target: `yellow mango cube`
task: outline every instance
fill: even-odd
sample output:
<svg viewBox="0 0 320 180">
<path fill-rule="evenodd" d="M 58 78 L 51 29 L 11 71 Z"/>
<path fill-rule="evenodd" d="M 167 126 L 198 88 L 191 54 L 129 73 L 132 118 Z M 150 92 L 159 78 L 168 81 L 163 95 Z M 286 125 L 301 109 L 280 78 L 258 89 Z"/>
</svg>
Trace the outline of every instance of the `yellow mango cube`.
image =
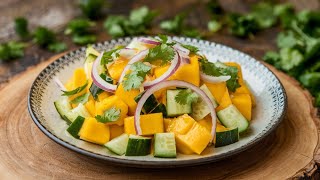
<svg viewBox="0 0 320 180">
<path fill-rule="evenodd" d="M 99 94 L 97 99 L 99 100 L 97 101 L 102 101 L 107 98 L 111 96 L 111 93 L 107 92 L 103 92 Z"/>
<path fill-rule="evenodd" d="M 167 131 L 167 129 L 169 126 L 172 120 L 171 118 L 164 118 L 164 130 Z"/>
<path fill-rule="evenodd" d="M 119 126 L 115 124 L 116 125 L 112 125 L 108 126 L 110 127 L 110 140 L 111 140 L 123 134 L 124 132 L 124 126 Z"/>
<path fill-rule="evenodd" d="M 221 102 L 220 100 L 219 105 L 216 109 L 217 112 L 228 107 L 228 106 L 232 104 L 232 103 L 229 93 L 227 88 L 222 98 L 221 97 Z"/>
<path fill-rule="evenodd" d="M 252 103 L 251 98 L 249 94 L 234 94 L 231 100 L 232 100 L 232 102 L 240 112 L 247 120 L 251 120 L 252 107 Z"/>
<path fill-rule="evenodd" d="M 227 89 L 226 82 L 214 83 L 209 83 L 205 82 L 206 87 L 207 86 L 211 93 L 217 101 L 219 103 L 220 103 L 222 98 L 225 93 L 225 92 Z"/>
<path fill-rule="evenodd" d="M 118 120 L 114 122 L 107 122 L 107 124 L 116 124 L 120 126 L 123 125 L 124 121 L 124 119 L 127 115 L 128 111 L 128 107 L 118 96 L 114 95 L 113 95 L 97 103 L 96 104 L 96 115 L 103 115 L 106 110 L 113 108 L 120 109 L 120 116 Z"/>
<path fill-rule="evenodd" d="M 186 115 L 179 116 L 178 118 L 172 119 L 170 124 L 168 128 L 167 129 L 168 132 L 173 132 L 175 135 L 177 146 L 178 151 L 184 154 L 190 154 L 194 153 L 201 154 L 201 153 L 206 147 L 209 143 L 211 139 L 211 135 L 209 131 L 203 126 L 196 122 L 193 118 L 188 115 L 184 114 Z"/>
<path fill-rule="evenodd" d="M 110 133 L 109 126 L 103 123 L 98 122 L 95 118 L 86 118 L 79 132 L 80 139 L 90 142 L 103 145 L 104 144 L 110 140 Z"/>
<path fill-rule="evenodd" d="M 204 127 L 198 124 L 199 123 L 194 123 L 190 130 L 185 134 L 176 134 L 176 139 L 179 141 L 183 142 L 194 152 L 198 154 L 202 154 L 200 153 L 206 148 L 210 141 L 212 136 L 211 135 L 209 131 Z"/>
<path fill-rule="evenodd" d="M 90 98 L 84 105 L 90 114 L 90 115 L 94 117 L 95 115 L 95 102 L 93 98 L 92 99 Z"/>
<path fill-rule="evenodd" d="M 69 91 L 73 90 L 82 86 L 86 84 L 87 82 L 87 78 L 85 72 L 83 68 L 78 68 L 73 72 L 73 76 L 69 79 L 65 85 L 66 89 Z M 87 88 L 84 89 L 84 90 L 74 95 L 68 97 L 70 101 L 86 93 Z M 87 87 L 90 86 L 88 83 Z"/>
<path fill-rule="evenodd" d="M 182 80 L 190 83 L 196 85 L 194 86 L 199 86 L 200 82 L 200 71 L 199 67 L 198 56 L 194 55 L 190 57 L 190 64 L 185 64 L 179 67 L 177 71 L 170 77 L 169 76 L 169 80 Z"/>
<path fill-rule="evenodd" d="M 142 132 L 142 135 L 152 135 L 156 133 L 160 133 L 164 132 L 164 126 L 163 117 L 162 113 L 153 113 L 151 114 L 141 115 L 140 118 L 140 124 Z M 134 117 L 132 116 L 124 119 L 124 127 L 125 133 L 130 134 L 136 134 L 134 123 Z"/>
<path fill-rule="evenodd" d="M 115 59 L 114 63 L 109 66 L 108 67 L 108 71 L 112 79 L 116 80 L 117 81 L 119 80 L 122 73 L 126 65 L 128 64 L 129 60 L 121 56 L 116 60 Z"/>
<path fill-rule="evenodd" d="M 115 93 L 120 99 L 128 105 L 129 111 L 129 115 L 134 115 L 137 104 L 134 99 L 134 98 L 140 94 L 140 91 L 135 89 L 133 89 L 129 91 L 125 91 L 121 83 L 118 87 Z"/>
</svg>

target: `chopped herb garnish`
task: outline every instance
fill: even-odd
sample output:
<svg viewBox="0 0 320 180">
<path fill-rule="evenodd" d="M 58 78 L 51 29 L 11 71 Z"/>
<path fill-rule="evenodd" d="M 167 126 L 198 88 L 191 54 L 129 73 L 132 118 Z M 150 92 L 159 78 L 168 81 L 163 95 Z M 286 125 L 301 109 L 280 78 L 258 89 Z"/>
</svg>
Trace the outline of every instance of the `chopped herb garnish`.
<svg viewBox="0 0 320 180">
<path fill-rule="evenodd" d="M 133 63 L 130 68 L 131 72 L 125 75 L 123 83 L 123 86 L 126 91 L 128 91 L 132 89 L 139 89 L 139 88 L 143 82 L 147 74 L 150 72 L 151 68 L 151 67 L 141 62 L 135 62 L 137 63 Z"/>
<path fill-rule="evenodd" d="M 6 43 L 0 44 L 0 60 L 4 61 L 8 61 L 14 59 L 22 57 L 24 54 L 24 49 L 26 46 L 26 44 L 19 42 L 11 41 Z"/>
<path fill-rule="evenodd" d="M 82 11 L 82 14 L 89 18 L 90 19 L 98 19 L 102 14 L 102 10 L 105 5 L 106 5 L 106 1 L 104 0 L 80 0 L 79 5 Z"/>
<path fill-rule="evenodd" d="M 86 93 L 82 95 L 77 97 L 70 102 L 70 103 L 75 104 L 82 103 L 83 104 L 87 102 L 89 98 L 90 94 L 91 93 Z"/>
<path fill-rule="evenodd" d="M 105 65 L 111 62 L 113 62 L 114 58 L 113 54 L 115 53 L 115 57 L 119 57 L 119 53 L 117 51 L 123 48 L 123 46 L 120 46 L 116 48 L 109 51 L 103 53 L 101 61 L 101 63 L 99 64 L 104 65 Z"/>
<path fill-rule="evenodd" d="M 77 88 L 73 90 L 69 91 L 62 91 L 65 92 L 61 95 L 64 96 L 69 96 L 74 95 L 82 91 L 87 87 L 88 83 L 88 80 L 84 85 Z"/>
<path fill-rule="evenodd" d="M 67 47 L 65 43 L 58 42 L 54 42 L 56 43 L 49 44 L 48 49 L 49 50 L 53 52 L 57 52 L 55 53 L 61 52 L 67 49 Z"/>
<path fill-rule="evenodd" d="M 201 71 L 206 74 L 212 76 L 226 76 L 228 75 L 232 77 L 226 82 L 227 84 L 228 89 L 233 92 L 240 86 L 238 79 L 238 69 L 235 67 L 230 66 L 220 67 L 218 66 L 214 63 L 209 62 L 205 57 L 203 57 L 200 59 L 201 67 Z"/>
<path fill-rule="evenodd" d="M 190 51 L 190 53 L 196 54 L 199 50 L 198 47 L 193 46 L 191 45 L 185 44 L 181 44 L 182 46 Z"/>
<path fill-rule="evenodd" d="M 164 35 L 158 35 L 159 37 L 160 44 L 154 47 L 149 49 L 149 53 L 147 55 L 144 60 L 146 62 L 152 62 L 157 60 L 161 60 L 162 62 L 162 64 L 166 64 L 171 61 L 174 57 L 175 53 L 173 48 L 172 46 L 176 43 L 172 42 L 168 42 L 168 37 Z"/>
<path fill-rule="evenodd" d="M 95 118 L 98 122 L 105 123 L 110 122 L 114 122 L 118 120 L 120 118 L 121 110 L 114 107 L 113 107 L 109 109 L 104 112 L 103 115 L 99 115 L 95 116 Z"/>
<path fill-rule="evenodd" d="M 15 19 L 15 31 L 17 35 L 20 35 L 18 36 L 22 39 L 26 39 L 25 38 L 29 37 L 30 34 L 28 28 L 28 23 L 27 19 L 26 19 L 22 17 L 19 17 Z"/>
<path fill-rule="evenodd" d="M 191 91 L 193 90 L 187 89 L 182 89 L 184 90 L 180 90 L 178 94 L 175 97 L 175 101 L 180 104 L 182 105 L 189 104 L 193 102 L 197 101 L 198 97 L 199 96 L 195 93 Z"/>
</svg>

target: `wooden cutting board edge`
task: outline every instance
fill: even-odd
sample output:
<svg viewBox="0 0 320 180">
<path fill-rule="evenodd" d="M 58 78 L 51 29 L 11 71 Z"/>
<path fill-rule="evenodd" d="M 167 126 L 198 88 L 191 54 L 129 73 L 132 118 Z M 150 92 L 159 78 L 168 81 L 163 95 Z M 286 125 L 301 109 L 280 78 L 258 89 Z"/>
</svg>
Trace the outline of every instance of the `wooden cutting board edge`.
<svg viewBox="0 0 320 180">
<path fill-rule="evenodd" d="M 320 169 L 320 143 L 319 145 L 320 139 L 320 120 L 317 114 L 318 113 L 318 109 L 317 108 L 313 106 L 313 103 L 314 99 L 308 91 L 303 89 L 300 87 L 303 92 L 304 96 L 309 100 L 310 112 L 318 133 L 318 142 L 314 150 L 314 152 L 312 160 L 303 168 L 297 171 L 292 177 L 294 179 L 298 179 L 303 178 L 301 179 L 310 178 L 319 178 L 320 176 L 319 167 Z M 64 55 L 66 53 L 63 53 L 56 55 L 41 63 L 34 66 L 29 67 L 25 71 L 18 74 L 9 79 L 7 82 L 0 84 L 0 92 L 10 85 L 12 83 L 21 78 L 26 74 L 31 72 L 34 73 L 40 73 L 36 70 L 39 68 L 43 69 L 44 68 L 50 64 L 50 63 Z M 285 77 L 285 80 L 289 81 L 295 85 L 296 86 L 300 86 L 299 82 L 297 82 L 294 78 L 290 77 L 282 72 L 279 71 L 270 65 L 264 63 L 267 67 L 277 74 L 281 74 L 282 77 Z M 1 176 L 4 177 L 11 177 L 10 173 L 8 176 Z M 1 171 L 1 167 L 0 165 L 0 169 Z"/>
</svg>

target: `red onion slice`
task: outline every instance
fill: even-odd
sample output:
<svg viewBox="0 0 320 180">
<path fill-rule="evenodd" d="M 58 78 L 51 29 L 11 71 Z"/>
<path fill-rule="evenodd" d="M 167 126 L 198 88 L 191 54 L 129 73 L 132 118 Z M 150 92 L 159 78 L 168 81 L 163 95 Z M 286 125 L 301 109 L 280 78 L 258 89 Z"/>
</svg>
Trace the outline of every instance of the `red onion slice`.
<svg viewBox="0 0 320 180">
<path fill-rule="evenodd" d="M 226 76 L 213 76 L 207 75 L 201 72 L 200 74 L 201 80 L 208 82 L 215 83 L 225 82 L 229 80 L 232 77 L 228 75 Z"/>
<path fill-rule="evenodd" d="M 176 43 L 173 47 L 174 49 L 178 51 L 181 55 L 181 56 L 188 57 L 190 53 L 190 50 L 185 48 L 182 46 L 180 45 L 182 44 Z"/>
<path fill-rule="evenodd" d="M 137 106 L 134 117 L 134 121 L 135 129 L 138 135 L 142 135 L 142 132 L 140 124 L 140 114 L 143 106 L 146 101 L 149 97 L 151 95 L 155 92 L 161 89 L 169 87 L 182 87 L 191 89 L 194 92 L 198 94 L 200 98 L 202 98 L 209 108 L 210 110 L 212 122 L 212 126 L 211 131 L 212 138 L 210 142 L 212 142 L 215 136 L 216 128 L 216 114 L 215 109 L 209 97 L 198 87 L 192 84 L 188 83 L 184 81 L 174 80 L 171 80 L 167 81 L 163 81 L 159 83 L 155 86 L 153 86 L 145 92 L 139 101 L 137 105 Z"/>
<path fill-rule="evenodd" d="M 131 65 L 134 63 L 139 61 L 145 57 L 149 52 L 148 48 L 147 50 L 144 50 L 140 52 L 131 59 L 125 67 L 119 79 L 119 83 L 123 81 L 124 77 L 125 76 L 127 71 L 129 70 Z"/>
<path fill-rule="evenodd" d="M 99 70 L 102 57 L 104 53 L 102 52 L 97 58 L 94 62 L 92 68 L 91 76 L 93 80 L 93 83 L 101 89 L 108 92 L 115 92 L 117 86 L 109 83 L 105 81 L 105 80 L 100 77 Z"/>
<path fill-rule="evenodd" d="M 176 51 L 174 58 L 171 62 L 171 64 L 167 71 L 159 77 L 158 78 L 151 81 L 147 81 L 143 83 L 143 85 L 146 89 L 151 87 L 167 79 L 176 72 L 179 67 L 180 67 L 181 61 L 179 53 Z"/>
<path fill-rule="evenodd" d="M 58 88 L 63 91 L 67 91 L 67 90 L 63 84 L 60 80 L 59 78 L 55 77 L 54 80 L 55 83 Z"/>
<path fill-rule="evenodd" d="M 157 45 L 162 44 L 160 42 L 152 39 L 144 38 L 140 38 L 139 41 L 143 43 L 153 45 Z"/>
</svg>

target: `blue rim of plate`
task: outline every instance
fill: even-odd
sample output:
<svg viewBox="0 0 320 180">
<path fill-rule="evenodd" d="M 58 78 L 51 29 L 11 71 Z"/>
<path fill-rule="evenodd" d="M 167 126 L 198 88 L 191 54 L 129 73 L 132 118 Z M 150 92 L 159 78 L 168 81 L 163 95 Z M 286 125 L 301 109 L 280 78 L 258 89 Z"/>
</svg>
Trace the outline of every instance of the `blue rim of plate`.
<svg viewBox="0 0 320 180">
<path fill-rule="evenodd" d="M 282 121 L 286 113 L 287 107 L 287 97 L 286 92 L 282 84 L 277 76 L 266 66 L 252 57 L 247 54 L 224 45 L 204 40 L 194 39 L 192 38 L 172 36 L 169 38 L 177 40 L 182 38 L 195 42 L 201 42 L 204 44 L 214 44 L 227 49 L 231 50 L 249 57 L 250 58 L 255 60 L 258 64 L 263 66 L 268 72 L 272 74 L 279 84 L 282 92 L 284 104 L 283 110 L 280 115 L 272 125 L 265 133 L 246 144 L 240 147 L 224 153 L 215 156 L 207 157 L 201 157 L 200 155 L 198 159 L 183 160 L 175 161 L 145 161 L 130 159 L 122 159 L 114 157 L 102 155 L 88 150 L 83 149 L 67 142 L 61 139 L 52 133 L 42 124 L 38 118 L 32 105 L 31 97 L 33 96 L 33 91 L 36 87 L 36 82 L 40 81 L 42 76 L 44 76 L 51 69 L 48 67 L 54 66 L 54 63 L 58 61 L 63 61 L 64 57 L 69 56 L 75 53 L 85 53 L 85 47 L 80 48 L 69 52 L 59 58 L 55 60 L 51 63 L 39 73 L 37 77 L 33 82 L 29 91 L 28 96 L 28 110 L 31 117 L 33 121 L 40 130 L 48 137 L 58 144 L 64 147 L 84 155 L 95 158 L 108 161 L 109 162 L 116 165 L 132 167 L 145 168 L 172 168 L 190 166 L 205 164 L 218 161 L 229 157 L 244 151 L 251 147 L 266 137 L 277 128 Z M 134 37 L 119 38 L 108 41 L 100 42 L 93 45 L 95 46 L 99 46 L 113 41 L 117 42 L 124 39 L 128 38 L 130 39 L 142 37 L 151 37 L 149 36 L 132 36 Z"/>
</svg>

